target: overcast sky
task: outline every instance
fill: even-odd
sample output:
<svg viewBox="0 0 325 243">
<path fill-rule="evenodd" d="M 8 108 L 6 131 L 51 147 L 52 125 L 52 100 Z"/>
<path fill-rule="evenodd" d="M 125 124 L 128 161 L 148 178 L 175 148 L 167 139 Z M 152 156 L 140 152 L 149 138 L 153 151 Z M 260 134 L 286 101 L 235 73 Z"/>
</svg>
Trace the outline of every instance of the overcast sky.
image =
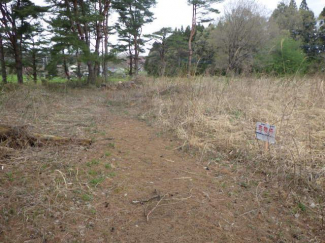
<svg viewBox="0 0 325 243">
<path fill-rule="evenodd" d="M 191 24 L 191 8 L 187 4 L 187 0 L 157 0 L 157 4 L 153 11 L 154 11 L 156 19 L 152 24 L 148 25 L 144 28 L 144 33 L 151 33 L 160 29 L 163 27 L 180 27 L 181 25 L 186 26 Z M 307 3 L 310 9 L 314 12 L 317 17 L 325 6 L 325 0 L 307 0 Z M 280 0 L 256 0 L 260 3 L 266 7 L 271 13 L 277 6 Z M 221 4 L 217 4 L 216 7 L 220 10 L 222 15 L 223 6 L 228 4 L 232 0 L 226 0 Z M 300 6 L 301 0 L 296 0 L 298 7 Z"/>
</svg>

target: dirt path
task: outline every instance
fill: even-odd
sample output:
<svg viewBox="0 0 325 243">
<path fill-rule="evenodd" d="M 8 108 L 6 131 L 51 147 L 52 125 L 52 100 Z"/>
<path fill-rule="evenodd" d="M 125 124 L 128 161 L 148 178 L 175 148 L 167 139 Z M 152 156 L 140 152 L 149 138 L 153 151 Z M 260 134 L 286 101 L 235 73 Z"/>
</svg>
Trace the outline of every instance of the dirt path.
<svg viewBox="0 0 325 243">
<path fill-rule="evenodd" d="M 94 148 L 96 152 L 108 150 L 112 151 L 110 162 L 115 169 L 116 177 L 109 183 L 100 187 L 104 192 L 107 186 L 112 186 L 110 193 L 98 201 L 105 202 L 98 210 L 100 215 L 105 215 L 109 217 L 107 225 L 97 225 L 89 233 L 96 239 L 96 232 L 107 232 L 102 240 L 110 242 L 280 242 L 284 239 L 290 239 L 296 241 L 307 239 L 311 241 L 313 236 L 308 234 L 309 229 L 292 215 L 288 214 L 281 204 L 281 195 L 271 195 L 273 190 L 268 190 L 268 185 L 259 184 L 260 188 L 251 190 L 251 186 L 243 183 L 244 179 L 237 173 L 233 165 L 213 165 L 208 168 L 184 152 L 178 150 L 180 144 L 170 138 L 159 136 L 157 130 L 138 120 L 117 115 L 111 115 L 107 133 L 114 138 L 114 149 L 105 142 L 97 144 L 98 148 Z"/>
<path fill-rule="evenodd" d="M 2 162 L 6 166 L 7 172 L 0 174 L 2 188 L 0 192 L 1 199 L 0 242 L 322 242 L 315 235 L 318 229 L 311 224 L 307 215 L 299 215 L 287 209 L 291 202 L 285 201 L 286 193 L 277 189 L 276 185 L 269 185 L 264 178 L 247 178 L 245 174 L 237 170 L 237 164 L 217 158 L 217 162 L 206 167 L 207 163 L 179 150 L 180 142 L 160 134 L 159 130 L 120 112 L 113 112 L 106 104 L 105 95 L 97 99 L 94 93 L 83 98 L 78 96 L 69 102 L 62 103 L 59 113 L 53 113 L 51 122 L 71 116 L 73 111 L 76 124 L 72 129 L 68 121 L 63 127 L 65 131 L 80 135 L 93 136 L 95 143 L 89 148 L 73 146 L 68 148 L 30 148 Z M 31 166 L 26 170 L 26 162 Z"/>
</svg>

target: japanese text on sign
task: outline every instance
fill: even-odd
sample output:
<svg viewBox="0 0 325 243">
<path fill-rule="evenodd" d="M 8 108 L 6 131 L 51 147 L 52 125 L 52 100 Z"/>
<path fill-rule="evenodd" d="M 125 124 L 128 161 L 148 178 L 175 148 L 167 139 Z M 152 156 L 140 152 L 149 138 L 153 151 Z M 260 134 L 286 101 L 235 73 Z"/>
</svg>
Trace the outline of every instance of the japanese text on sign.
<svg viewBox="0 0 325 243">
<path fill-rule="evenodd" d="M 260 140 L 265 141 L 269 143 L 273 144 L 277 141 L 275 141 L 276 127 L 272 125 L 267 124 L 259 122 L 257 122 L 256 127 L 256 138 Z"/>
</svg>

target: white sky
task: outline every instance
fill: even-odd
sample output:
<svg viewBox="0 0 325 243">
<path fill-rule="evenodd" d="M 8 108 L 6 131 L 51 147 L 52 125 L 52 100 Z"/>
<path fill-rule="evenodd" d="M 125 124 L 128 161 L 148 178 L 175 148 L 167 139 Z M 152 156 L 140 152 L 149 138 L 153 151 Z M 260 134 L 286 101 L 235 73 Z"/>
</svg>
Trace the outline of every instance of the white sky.
<svg viewBox="0 0 325 243">
<path fill-rule="evenodd" d="M 157 0 L 157 5 L 153 10 L 156 18 L 154 22 L 144 27 L 144 33 L 151 33 L 159 30 L 164 27 L 170 27 L 174 28 L 183 25 L 184 27 L 191 24 L 191 8 L 187 4 L 187 0 Z M 317 17 L 325 6 L 325 0 L 307 0 L 307 3 L 310 9 L 314 12 L 316 17 Z M 255 0 L 259 3 L 267 8 L 271 13 L 277 6 L 280 0 Z M 222 16 L 223 6 L 227 4 L 231 0 L 226 0 L 221 4 L 217 4 L 216 8 L 220 10 Z M 301 0 L 296 0 L 298 8 L 300 6 Z M 219 15 L 216 15 L 216 19 Z"/>
</svg>

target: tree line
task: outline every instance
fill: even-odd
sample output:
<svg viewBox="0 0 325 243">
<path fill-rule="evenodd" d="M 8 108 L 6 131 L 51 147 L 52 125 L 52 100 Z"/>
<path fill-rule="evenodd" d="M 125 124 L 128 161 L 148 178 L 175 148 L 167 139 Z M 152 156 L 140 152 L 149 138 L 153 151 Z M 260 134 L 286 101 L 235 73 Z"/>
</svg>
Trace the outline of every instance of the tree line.
<svg viewBox="0 0 325 243">
<path fill-rule="evenodd" d="M 23 83 L 23 70 L 29 70 L 33 73 L 35 83 L 37 79 L 37 67 L 42 63 L 50 74 L 56 75 L 58 64 L 62 65 L 66 77 L 70 80 L 70 74 L 68 68 L 68 63 L 77 63 L 77 77 L 82 78 L 81 65 L 87 65 L 87 83 L 94 83 L 99 74 L 107 78 L 107 61 L 112 59 L 117 51 L 129 51 L 130 64 L 130 75 L 137 74 L 139 55 L 143 50 L 142 28 L 146 24 L 152 22 L 154 18 L 151 9 L 156 4 L 156 0 L 52 0 L 46 0 L 47 6 L 39 6 L 30 0 L 2 0 L 0 4 L 0 54 L 2 81 L 7 83 L 7 70 L 17 75 L 18 83 Z M 113 31 L 118 33 L 119 39 L 119 45 L 112 46 L 108 40 Z M 115 26 L 109 26 L 114 11 L 119 17 Z"/>
<path fill-rule="evenodd" d="M 146 59 L 145 68 L 149 75 L 166 76 L 207 74 L 248 73 L 259 72 L 277 74 L 308 72 L 319 69 L 324 62 L 325 41 L 324 26 L 320 23 L 325 20 L 325 8 L 317 19 L 304 0 L 298 9 L 295 0 L 291 0 L 290 3 L 280 2 L 270 17 L 264 14 L 260 6 L 253 1 L 236 0 L 225 9 L 223 16 L 217 22 L 215 16 L 220 12 L 213 6 L 222 0 L 186 0 L 192 11 L 192 23 L 187 27 L 173 29 L 166 27 L 150 35 L 143 35 L 143 27 L 154 20 L 152 9 L 156 4 L 156 0 L 46 0 L 47 6 L 38 6 L 31 0 L 2 0 L 0 4 L 0 55 L 2 82 L 7 83 L 7 73 L 16 74 L 18 83 L 24 83 L 24 73 L 30 73 L 34 81 L 38 80 L 40 66 L 43 66 L 49 75 L 57 76 L 58 64 L 62 67 L 65 77 L 70 80 L 69 64 L 76 63 L 76 74 L 78 79 L 86 78 L 87 83 L 94 83 L 99 76 L 107 80 L 108 61 L 117 61 L 117 54 L 122 52 L 127 53 L 129 76 L 138 75 L 140 54 L 145 52 L 145 45 L 149 42 L 153 43 L 149 55 Z M 113 45 L 109 40 L 109 36 L 118 33 L 118 44 Z M 117 22 L 113 24 L 113 13 L 118 13 Z M 86 67 L 88 72 L 82 72 L 82 67 Z M 204 27 L 203 23 L 210 23 L 208 27 Z"/>
<path fill-rule="evenodd" d="M 142 34 L 143 26 L 155 20 L 152 9 L 156 4 L 156 0 L 46 0 L 47 6 L 39 6 L 30 0 L 3 0 L 0 4 L 0 58 L 3 84 L 7 82 L 7 69 L 17 75 L 18 84 L 24 82 L 23 70 L 31 72 L 35 83 L 38 78 L 38 67 L 42 64 L 50 75 L 57 75 L 58 64 L 63 68 L 66 78 L 70 80 L 69 63 L 77 63 L 76 75 L 80 79 L 86 74 L 88 83 L 94 83 L 97 77 L 102 76 L 107 80 L 107 63 L 111 60 L 117 60 L 116 54 L 120 52 L 128 52 L 129 75 L 137 75 L 139 70 L 139 55 L 145 51 L 144 46 L 149 39 Z M 188 4 L 192 6 L 192 24 L 191 33 L 188 41 L 189 61 L 192 57 L 192 39 L 195 34 L 198 18 L 208 12 L 218 12 L 211 5 L 221 0 L 187 0 Z M 119 41 L 117 45 L 108 42 L 108 37 L 114 33 L 118 33 Z M 118 19 L 115 25 L 109 25 L 112 21 L 112 15 L 115 11 L 118 15 Z M 87 66 L 87 73 L 81 73 L 82 65 Z M 190 67 L 192 62 L 188 61 Z"/>
<path fill-rule="evenodd" d="M 156 76 L 164 76 L 187 75 L 188 69 L 188 61 L 192 63 L 191 73 L 198 75 L 206 74 L 211 75 L 265 73 L 276 75 L 281 75 L 324 71 L 325 35 L 325 7 L 317 18 L 308 6 L 307 1 L 303 0 L 298 8 L 295 0 L 279 2 L 277 7 L 269 17 L 262 7 L 254 1 L 246 1 L 238 0 L 225 7 L 224 14 L 214 23 L 206 27 L 200 26 L 193 37 L 193 56 L 191 61 L 188 55 L 187 40 L 191 37 L 190 26 L 184 28 L 168 29 L 164 28 L 156 33 L 156 39 L 146 60 L 146 69 L 149 74 Z"/>
</svg>

